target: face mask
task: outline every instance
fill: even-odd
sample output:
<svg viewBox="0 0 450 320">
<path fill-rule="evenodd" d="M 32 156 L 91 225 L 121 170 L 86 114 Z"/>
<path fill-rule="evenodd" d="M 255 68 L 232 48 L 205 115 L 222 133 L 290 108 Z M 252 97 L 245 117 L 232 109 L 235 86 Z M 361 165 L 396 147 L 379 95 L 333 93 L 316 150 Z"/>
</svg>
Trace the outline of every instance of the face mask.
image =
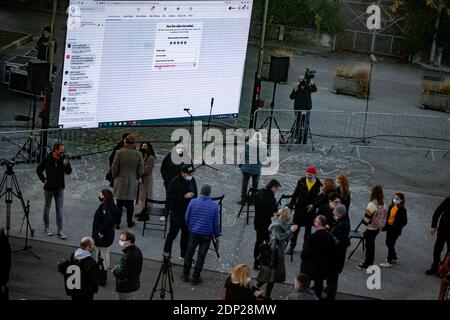
<svg viewBox="0 0 450 320">
<path fill-rule="evenodd" d="M 306 179 L 310 182 L 314 182 L 315 180 L 315 178 L 313 177 L 309 177 Z"/>
<path fill-rule="evenodd" d="M 185 178 L 187 181 L 191 181 L 192 180 L 192 176 L 188 176 L 190 175 L 186 176 Z"/>
<path fill-rule="evenodd" d="M 125 247 L 126 242 L 125 241 L 119 240 L 119 246 L 124 247 Z"/>
<path fill-rule="evenodd" d="M 182 155 L 184 150 L 180 148 L 178 148 L 177 150 L 176 148 L 176 152 L 178 155 Z"/>
<path fill-rule="evenodd" d="M 340 187 L 340 183 L 336 181 L 335 185 L 336 183 L 336 187 Z"/>
<path fill-rule="evenodd" d="M 251 277 L 248 277 L 246 280 L 247 283 L 251 283 L 252 279 Z"/>
<path fill-rule="evenodd" d="M 102 195 L 100 196 L 99 197 L 99 201 L 102 202 L 103 202 L 104 199 Z"/>
<path fill-rule="evenodd" d="M 395 199 L 394 198 L 393 203 L 398 205 L 401 204 L 401 200 L 397 199 Z"/>
</svg>

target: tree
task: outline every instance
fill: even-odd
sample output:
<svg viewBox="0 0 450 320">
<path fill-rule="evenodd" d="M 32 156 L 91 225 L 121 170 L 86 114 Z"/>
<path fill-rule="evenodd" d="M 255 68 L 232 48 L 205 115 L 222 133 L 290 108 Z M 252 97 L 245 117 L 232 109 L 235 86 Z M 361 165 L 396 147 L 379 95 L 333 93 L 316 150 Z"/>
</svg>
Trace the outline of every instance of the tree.
<svg viewBox="0 0 450 320">
<path fill-rule="evenodd" d="M 444 48 L 450 51 L 450 38 L 445 31 L 450 29 L 450 5 L 449 1 L 445 0 L 395 0 L 391 8 L 392 12 L 395 13 L 401 8 L 406 10 L 406 16 L 405 37 L 407 38 L 405 48 L 411 56 L 423 51 L 427 51 L 431 49 L 430 60 L 434 60 L 434 56 L 436 52 L 436 45 Z"/>
</svg>

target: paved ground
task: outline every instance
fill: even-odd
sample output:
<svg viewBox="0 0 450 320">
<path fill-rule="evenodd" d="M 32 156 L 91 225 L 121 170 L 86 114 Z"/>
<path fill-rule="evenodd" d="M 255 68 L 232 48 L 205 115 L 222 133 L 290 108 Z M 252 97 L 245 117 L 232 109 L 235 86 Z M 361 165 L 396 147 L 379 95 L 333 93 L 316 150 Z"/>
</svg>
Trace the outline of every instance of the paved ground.
<svg viewBox="0 0 450 320">
<path fill-rule="evenodd" d="M 64 291 L 62 275 L 56 271 L 57 263 L 67 258 L 75 248 L 67 245 L 56 245 L 40 241 L 31 241 L 31 250 L 41 256 L 41 260 L 34 259 L 28 252 L 13 253 L 13 265 L 10 282 L 10 298 L 14 300 L 24 299 L 29 300 L 64 300 L 68 299 Z M 228 275 L 215 271 L 206 271 L 202 273 L 203 283 L 194 287 L 189 283 L 185 283 L 180 280 L 182 268 L 177 262 L 172 268 L 175 281 L 173 285 L 174 299 L 179 300 L 220 300 L 223 293 L 223 286 Z M 149 299 L 154 287 L 161 265 L 160 261 L 145 259 L 141 276 L 141 288 L 136 294 L 136 300 L 142 300 Z M 101 287 L 94 299 L 98 300 L 112 300 L 116 298 L 114 277 L 109 274 L 106 287 Z M 292 284 L 276 285 L 272 296 L 274 300 L 284 299 L 293 289 Z M 10 237 L 13 249 L 22 248 L 24 243 L 21 239 Z M 361 297 L 339 294 L 337 300 L 354 300 L 365 299 Z M 111 264 L 118 264 L 121 256 L 114 253 L 111 257 Z M 154 299 L 160 300 L 160 292 L 156 291 Z M 170 299 L 170 294 L 166 292 L 165 300 Z M 156 289 L 162 288 L 160 283 Z"/>
<path fill-rule="evenodd" d="M 401 262 L 397 267 L 382 271 L 382 290 L 370 291 L 365 286 L 367 275 L 353 268 L 363 256 L 359 250 L 347 264 L 341 278 L 339 292 L 384 299 L 435 299 L 439 288 L 439 279 L 426 277 L 422 272 L 429 266 L 434 239 L 429 234 L 432 213 L 443 197 L 450 193 L 450 180 L 449 159 L 438 157 L 434 163 L 422 152 L 363 150 L 360 159 L 347 146 L 339 145 L 329 154 L 324 154 L 325 146 L 318 145 L 313 153 L 310 148 L 297 148 L 290 152 L 281 151 L 282 169 L 276 177 L 282 182 L 284 194 L 292 192 L 297 180 L 308 165 L 313 164 L 318 166 L 321 178 L 333 177 L 340 172 L 348 174 L 351 180 L 352 202 L 351 214 L 352 226 L 360 221 L 372 185 L 382 183 L 388 200 L 397 191 L 405 191 L 409 213 L 409 224 L 399 241 L 398 249 Z M 246 226 L 244 217 L 236 218 L 239 207 L 235 204 L 240 187 L 240 174 L 237 166 L 218 166 L 220 170 L 216 172 L 203 168 L 196 172 L 198 183 L 207 182 L 213 184 L 215 195 L 225 193 L 221 260 L 209 253 L 205 268 L 209 270 L 229 272 L 236 263 L 252 263 L 254 232 L 252 226 Z M 107 186 L 104 177 L 106 170 L 106 154 L 100 154 L 83 158 L 76 166 L 78 181 L 73 175 L 67 179 L 67 188 L 65 196 L 65 230 L 70 237 L 64 244 L 76 245 L 81 236 L 90 234 L 92 220 L 97 204 L 98 191 Z M 370 111 L 446 117 L 445 113 L 420 109 L 420 89 L 422 72 L 419 68 L 397 64 L 389 60 L 380 59 L 380 63 L 375 66 Z M 337 65 L 361 63 L 367 58 L 348 54 L 309 55 L 293 57 L 288 84 L 278 86 L 276 108 L 286 108 L 291 106 L 288 95 L 299 73 L 303 73 L 305 66 L 317 70 L 316 82 L 320 90 L 313 98 L 315 110 L 364 111 L 366 101 L 331 93 L 332 71 Z M 31 222 L 36 231 L 35 239 L 58 244 L 63 242 L 44 236 L 41 215 L 43 205 L 42 185 L 33 172 L 19 172 L 18 177 L 26 200 L 31 200 Z M 41 14 L 22 12 L 0 9 L 0 27 L 39 35 L 42 26 L 48 24 L 49 17 Z M 28 114 L 29 99 L 11 93 L 0 85 L 0 124 L 7 130 L 24 125 L 13 120 L 16 114 Z M 241 116 L 237 124 L 245 124 L 249 110 L 254 71 L 256 64 L 256 49 L 249 46 L 241 106 Z M 162 234 L 157 232 L 147 232 L 144 237 L 138 236 L 138 243 L 143 250 L 145 257 L 159 261 L 163 243 Z M 108 149 L 121 134 L 99 131 L 98 138 L 88 143 L 98 144 L 98 149 Z M 155 194 L 162 198 L 162 185 L 158 167 L 167 149 L 157 145 L 158 161 L 155 170 Z M 13 207 L 13 213 L 11 234 L 18 237 L 22 215 L 15 200 Z M 163 129 L 138 129 L 141 138 L 161 139 Z M 299 257 L 300 241 L 293 263 L 287 262 L 288 278 L 293 279 L 299 268 Z M 376 262 L 383 262 L 386 252 L 383 233 L 377 240 Z M 263 84 L 263 95 L 269 103 L 273 87 L 268 82 Z M 58 41 L 63 44 L 64 22 L 58 19 Z M 36 246 L 36 251 L 43 256 L 56 246 L 42 247 Z M 0 204 L 0 223 L 4 222 L 4 205 Z M 10 56 L 24 52 L 27 48 L 11 52 Z M 58 101 L 58 88 L 55 89 L 54 104 Z M 433 130 L 432 125 L 424 124 L 424 130 Z M 119 252 L 119 247 L 114 245 L 113 252 Z M 270 178 L 264 176 L 261 185 Z M 139 234 L 141 226 L 135 228 Z M 62 51 L 56 55 L 60 59 Z M 176 254 L 178 249 L 176 244 L 174 248 Z"/>
</svg>

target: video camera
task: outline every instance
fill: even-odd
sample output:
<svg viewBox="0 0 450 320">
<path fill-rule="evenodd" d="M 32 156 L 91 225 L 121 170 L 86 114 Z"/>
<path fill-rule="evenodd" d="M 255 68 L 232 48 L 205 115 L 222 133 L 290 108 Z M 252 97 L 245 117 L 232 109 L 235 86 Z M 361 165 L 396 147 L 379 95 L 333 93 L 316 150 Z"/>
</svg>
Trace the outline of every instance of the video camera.
<svg viewBox="0 0 450 320">
<path fill-rule="evenodd" d="M 315 77 L 316 72 L 315 70 L 311 70 L 308 68 L 306 68 L 306 70 L 304 74 L 305 81 L 308 83 Z"/>
<path fill-rule="evenodd" d="M 12 167 L 15 163 L 15 161 L 6 159 L 2 159 L 0 163 L 1 167 L 2 166 Z"/>
</svg>

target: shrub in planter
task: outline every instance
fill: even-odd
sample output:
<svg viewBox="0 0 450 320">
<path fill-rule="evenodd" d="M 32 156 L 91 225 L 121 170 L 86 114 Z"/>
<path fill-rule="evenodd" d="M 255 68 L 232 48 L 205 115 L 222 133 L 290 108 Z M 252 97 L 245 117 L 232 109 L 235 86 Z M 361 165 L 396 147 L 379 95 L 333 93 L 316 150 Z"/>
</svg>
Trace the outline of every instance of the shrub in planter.
<svg viewBox="0 0 450 320">
<path fill-rule="evenodd" d="M 345 66 L 338 66 L 334 71 L 335 78 L 333 88 L 337 92 L 335 93 L 340 93 L 352 95 L 362 98 L 367 97 L 369 90 L 369 85 L 370 67 L 366 65 L 360 65 L 350 69 Z"/>
<path fill-rule="evenodd" d="M 450 112 L 450 77 L 441 82 L 442 83 L 434 84 L 432 82 L 426 81 L 423 83 L 422 94 L 422 105 L 426 108 L 428 108 L 443 111 Z"/>
</svg>

